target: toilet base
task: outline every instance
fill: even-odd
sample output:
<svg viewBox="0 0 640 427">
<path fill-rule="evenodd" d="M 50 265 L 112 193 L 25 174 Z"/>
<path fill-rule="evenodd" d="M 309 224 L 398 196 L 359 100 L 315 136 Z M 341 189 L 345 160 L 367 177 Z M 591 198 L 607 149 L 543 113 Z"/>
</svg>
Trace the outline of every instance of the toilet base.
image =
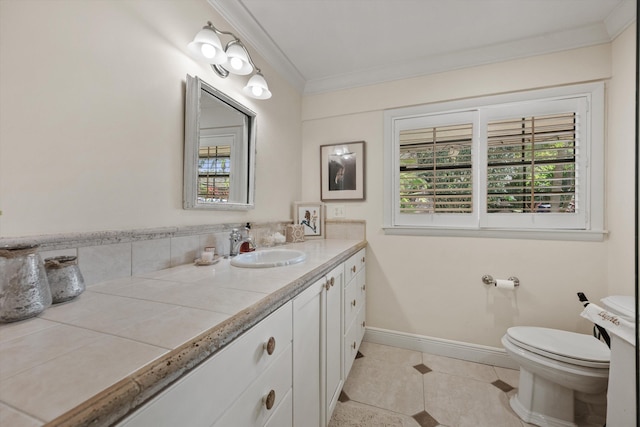
<svg viewBox="0 0 640 427">
<path fill-rule="evenodd" d="M 574 421 L 574 391 L 532 373 L 521 367 L 520 371 L 519 388 L 517 392 L 510 400 L 510 406 L 522 420 L 528 423 L 543 427 L 577 427 Z"/>
<path fill-rule="evenodd" d="M 518 394 L 512 396 L 509 402 L 511 407 L 518 416 L 524 421 L 531 424 L 543 427 L 577 427 L 577 424 L 554 418 L 547 415 L 544 415 L 534 411 L 531 411 L 523 406 L 518 399 Z"/>
</svg>

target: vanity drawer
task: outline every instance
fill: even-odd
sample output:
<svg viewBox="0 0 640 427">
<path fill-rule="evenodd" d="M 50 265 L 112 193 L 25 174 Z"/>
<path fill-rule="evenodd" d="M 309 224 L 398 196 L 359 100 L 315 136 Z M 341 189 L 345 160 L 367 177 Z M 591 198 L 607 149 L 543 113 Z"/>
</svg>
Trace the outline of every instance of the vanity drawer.
<svg viewBox="0 0 640 427">
<path fill-rule="evenodd" d="M 360 310 L 364 307 L 366 291 L 365 280 L 365 271 L 360 271 L 352 281 L 348 285 L 345 289 L 344 302 L 344 324 L 345 332 L 351 325 Z"/>
<path fill-rule="evenodd" d="M 354 276 L 361 270 L 365 267 L 365 257 L 366 249 L 361 249 L 360 251 L 349 258 L 344 264 L 345 268 L 345 283 L 349 283 Z"/>
<path fill-rule="evenodd" d="M 291 390 L 292 384 L 292 355 L 291 344 L 266 371 L 256 379 L 214 425 L 214 427 L 227 427 L 234 426 L 263 427 L 277 411 Z M 292 420 L 292 411 L 287 416 Z"/>
<path fill-rule="evenodd" d="M 282 402 L 277 408 L 272 416 L 265 425 L 264 427 L 293 427 L 293 419 L 292 415 L 293 409 L 293 393 L 291 389 L 285 397 Z"/>
<path fill-rule="evenodd" d="M 136 427 L 161 426 L 172 427 L 182 425 L 193 427 L 210 427 L 251 383 L 263 373 L 283 354 L 290 351 L 292 336 L 292 303 L 289 302 L 214 355 L 142 407 L 121 423 L 119 427 Z M 267 346 L 271 337 L 275 343 L 272 354 L 268 355 Z"/>
</svg>

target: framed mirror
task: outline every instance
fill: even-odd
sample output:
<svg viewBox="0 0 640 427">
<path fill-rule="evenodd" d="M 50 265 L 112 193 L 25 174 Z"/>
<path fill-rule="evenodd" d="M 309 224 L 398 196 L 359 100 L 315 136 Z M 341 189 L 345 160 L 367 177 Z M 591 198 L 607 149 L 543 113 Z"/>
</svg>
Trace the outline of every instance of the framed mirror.
<svg viewBox="0 0 640 427">
<path fill-rule="evenodd" d="M 197 77 L 187 75 L 186 88 L 183 209 L 212 209 L 245 210 L 254 208 L 256 117 L 255 113 Z"/>
</svg>

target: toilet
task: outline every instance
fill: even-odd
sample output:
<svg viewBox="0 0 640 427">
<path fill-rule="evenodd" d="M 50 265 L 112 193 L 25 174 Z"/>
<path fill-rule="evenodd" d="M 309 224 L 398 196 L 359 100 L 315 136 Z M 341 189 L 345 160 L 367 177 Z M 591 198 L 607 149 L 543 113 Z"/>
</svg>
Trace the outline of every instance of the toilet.
<svg viewBox="0 0 640 427">
<path fill-rule="evenodd" d="M 575 400 L 578 396 L 582 401 L 599 402 L 606 402 L 606 396 L 609 372 L 610 351 L 607 345 L 590 335 L 539 327 L 518 326 L 509 328 L 501 340 L 506 352 L 520 365 L 520 374 L 518 391 L 510 400 L 511 407 L 523 421 L 543 427 L 575 427 L 574 416 Z"/>
</svg>

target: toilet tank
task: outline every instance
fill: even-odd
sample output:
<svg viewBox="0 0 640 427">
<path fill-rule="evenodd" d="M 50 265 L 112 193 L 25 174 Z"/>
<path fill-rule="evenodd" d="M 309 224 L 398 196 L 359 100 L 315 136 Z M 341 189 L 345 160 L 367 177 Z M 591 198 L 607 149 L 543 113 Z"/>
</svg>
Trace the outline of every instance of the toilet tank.
<svg viewBox="0 0 640 427">
<path fill-rule="evenodd" d="M 632 322 L 635 322 L 635 300 L 634 296 L 629 296 L 615 295 L 613 296 L 609 296 L 601 299 L 601 303 L 606 310 L 618 315 Z"/>
<path fill-rule="evenodd" d="M 607 397 L 607 414 L 606 425 L 611 427 L 636 425 L 636 398 L 635 389 L 636 377 L 628 374 L 635 371 L 635 346 L 611 332 L 611 358 Z M 617 295 L 604 298 L 600 301 L 604 309 L 630 322 L 635 325 L 635 298 L 631 296 L 624 296 Z"/>
</svg>

